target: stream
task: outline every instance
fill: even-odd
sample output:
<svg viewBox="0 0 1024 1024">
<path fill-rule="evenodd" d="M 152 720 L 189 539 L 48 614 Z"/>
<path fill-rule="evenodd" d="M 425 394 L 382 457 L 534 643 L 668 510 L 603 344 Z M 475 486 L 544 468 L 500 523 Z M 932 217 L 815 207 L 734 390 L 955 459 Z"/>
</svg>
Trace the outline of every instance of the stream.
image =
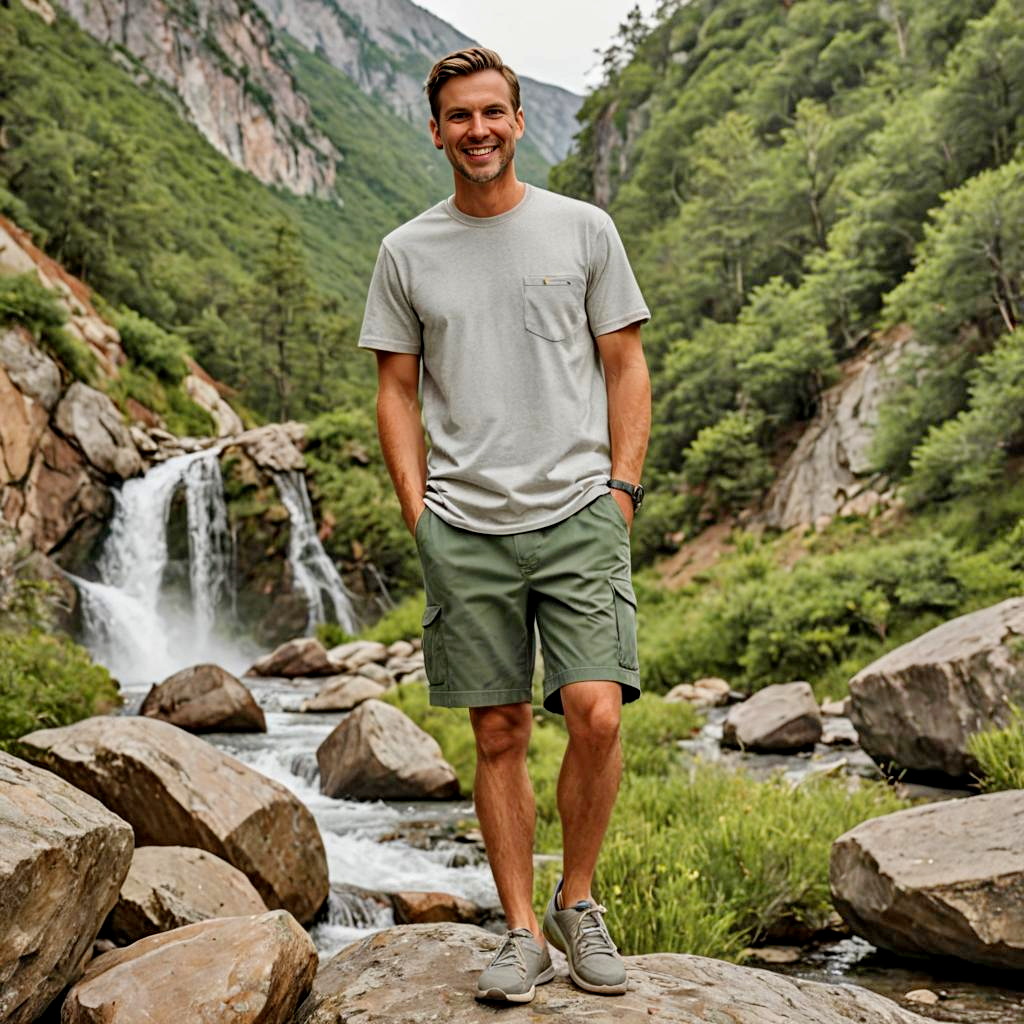
<svg viewBox="0 0 1024 1024">
<path fill-rule="evenodd" d="M 325 959 L 351 941 L 395 923 L 390 909 L 357 891 L 442 891 L 459 895 L 485 908 L 499 904 L 490 873 L 474 845 L 459 841 L 458 834 L 474 824 L 472 802 L 358 802 L 327 798 L 319 793 L 315 750 L 340 719 L 337 714 L 300 713 L 297 706 L 320 687 L 317 680 L 245 679 L 267 717 L 267 734 L 220 733 L 205 736 L 214 745 L 291 790 L 312 811 L 325 841 L 332 891 L 325 917 L 310 929 L 319 954 Z M 927 1018 L 962 1024 L 1024 1024 L 1024 991 L 1009 988 L 1009 977 L 987 974 L 966 964 L 899 960 L 883 955 L 862 939 L 850 938 L 802 950 L 793 964 L 750 964 L 812 981 L 860 985 L 887 996 Z M 680 745 L 691 754 L 740 763 L 756 777 L 782 770 L 793 781 L 817 772 L 842 770 L 867 776 L 876 774 L 869 758 L 856 748 L 819 746 L 812 755 L 770 757 L 721 751 L 718 745 L 724 709 L 713 709 L 701 735 Z M 137 683 L 124 686 L 125 713 L 135 713 L 150 686 Z M 925 988 L 940 996 L 935 1006 L 908 1003 L 905 994 Z"/>
</svg>

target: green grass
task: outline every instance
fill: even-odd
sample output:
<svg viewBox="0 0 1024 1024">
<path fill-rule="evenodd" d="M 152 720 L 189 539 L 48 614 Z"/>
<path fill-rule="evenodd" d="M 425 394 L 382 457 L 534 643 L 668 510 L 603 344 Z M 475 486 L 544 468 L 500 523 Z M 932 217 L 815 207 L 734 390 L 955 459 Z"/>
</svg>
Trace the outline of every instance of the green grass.
<svg viewBox="0 0 1024 1024">
<path fill-rule="evenodd" d="M 35 629 L 22 633 L 0 633 L 0 748 L 7 748 L 19 737 L 34 730 L 65 725 L 93 715 L 105 713 L 118 705 L 121 699 L 116 685 L 105 668 L 93 663 L 86 650 L 62 635 L 50 635 Z"/>
<path fill-rule="evenodd" d="M 833 840 L 862 820 L 905 807 L 883 784 L 863 783 L 855 787 L 844 779 L 818 778 L 794 788 L 780 779 L 760 783 L 716 765 L 698 763 L 684 767 L 675 742 L 692 734 L 700 720 L 688 704 L 667 704 L 651 694 L 623 709 L 622 737 L 625 765 L 623 783 L 595 879 L 595 896 L 607 903 L 609 924 L 624 953 L 664 951 L 685 952 L 736 960 L 744 947 L 763 938 L 780 925 L 797 921 L 812 928 L 823 926 L 832 912 L 828 881 L 829 850 Z M 538 712 L 527 760 L 537 799 L 536 851 L 560 854 L 561 836 L 554 793 L 566 737 L 561 718 Z M 471 791 L 475 759 L 472 731 L 465 712 L 428 707 L 426 686 L 406 683 L 385 696 L 438 740 L 466 792 Z M 536 874 L 534 901 L 539 908 L 546 902 L 561 870 L 557 863 L 542 864 Z"/>
<path fill-rule="evenodd" d="M 987 730 L 969 737 L 967 751 L 977 759 L 979 767 L 978 786 L 983 792 L 1024 789 L 1024 711 L 1014 705 L 1011 712 L 1012 720 L 1006 727 Z M 1024 661 L 1024 650 L 1020 655 Z"/>
</svg>

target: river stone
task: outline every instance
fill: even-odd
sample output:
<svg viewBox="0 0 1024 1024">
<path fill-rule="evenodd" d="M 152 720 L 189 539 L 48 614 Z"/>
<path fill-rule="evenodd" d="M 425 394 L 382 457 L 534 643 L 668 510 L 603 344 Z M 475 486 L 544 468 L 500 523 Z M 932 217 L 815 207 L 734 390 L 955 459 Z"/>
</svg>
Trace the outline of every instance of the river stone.
<svg viewBox="0 0 1024 1024">
<path fill-rule="evenodd" d="M 117 892 L 131 862 L 133 841 L 131 827 L 92 798 L 54 775 L 0 751 L 0 991 L 0 1020 L 6 1024 L 31 1024 L 60 991 L 77 977 L 103 922 L 117 898 Z"/>
<path fill-rule="evenodd" d="M 311 939 L 291 915 L 280 909 L 257 916 L 247 916 L 204 921 L 142 939 L 128 947 L 107 952 L 91 962 L 82 979 L 69 992 L 62 1009 L 62 1024 L 203 1024 L 286 1024 L 308 991 L 316 970 L 317 956 Z"/>
<path fill-rule="evenodd" d="M 387 669 L 379 664 L 371 662 L 360 666 L 357 671 L 358 675 L 369 679 L 378 683 L 385 688 L 390 688 L 395 685 L 395 676 Z"/>
<path fill-rule="evenodd" d="M 474 903 L 456 895 L 444 892 L 395 892 L 391 896 L 395 920 L 398 924 L 422 924 L 442 922 L 480 923 L 486 912 Z"/>
<path fill-rule="evenodd" d="M 380 643 L 365 642 L 363 647 L 348 656 L 345 660 L 345 664 L 350 671 L 355 671 L 365 665 L 385 662 L 388 657 L 387 647 Z"/>
<path fill-rule="evenodd" d="M 361 799 L 456 799 L 459 795 L 459 786 L 454 770 L 444 759 L 436 741 L 417 726 L 400 709 L 373 699 L 364 702 L 342 720 L 317 750 L 322 792 L 328 796 Z"/>
<path fill-rule="evenodd" d="M 337 668 L 328 657 L 327 652 L 322 643 L 314 637 L 301 637 L 283 643 L 270 653 L 257 661 L 249 668 L 246 674 L 268 677 L 279 677 L 292 678 L 336 674 Z"/>
<path fill-rule="evenodd" d="M 953 619 L 890 652 L 858 673 L 850 682 L 851 716 L 864 750 L 880 763 L 960 780 L 977 773 L 978 765 L 967 749 L 968 737 L 979 731 L 1009 723 L 1011 702 L 1024 706 L 1024 598 L 1017 598 Z"/>
<path fill-rule="evenodd" d="M 18 752 L 89 793 L 133 825 L 137 845 L 178 845 L 202 848 L 228 861 L 247 875 L 269 907 L 289 909 L 302 923 L 310 922 L 326 897 L 328 889 L 326 856 L 321 836 L 311 813 L 290 791 L 195 736 L 167 723 L 144 717 L 113 716 L 91 718 L 66 727 L 34 732 L 21 739 Z"/>
<path fill-rule="evenodd" d="M 304 701 L 301 706 L 300 711 L 348 711 L 366 700 L 379 697 L 387 687 L 361 675 L 350 676 L 341 675 L 329 678 L 316 695 Z"/>
<path fill-rule="evenodd" d="M 804 1024 L 927 1024 L 925 1019 L 870 991 L 852 986 L 820 984 L 692 955 L 662 953 L 625 958 L 630 978 L 629 992 L 615 998 L 587 993 L 573 986 L 562 973 L 551 983 L 538 987 L 530 1010 L 506 1012 L 529 1014 L 522 1020 L 586 1021 L 590 1024 Z M 311 994 L 296 1013 L 293 1024 L 335 1024 L 342 1020 L 388 1021 L 397 1024 L 485 1024 L 496 1019 L 495 1007 L 475 1001 L 476 979 L 492 957 L 501 938 L 472 925 L 446 923 L 393 927 L 347 946 L 319 969 Z"/>
<path fill-rule="evenodd" d="M 388 646 L 387 651 L 389 657 L 398 657 L 403 658 L 408 657 L 414 653 L 416 649 L 410 641 L 404 640 L 398 640 Z"/>
<path fill-rule="evenodd" d="M 257 915 L 268 911 L 265 902 L 245 875 L 227 862 L 206 851 L 195 848 L 175 846 L 146 846 L 135 850 L 130 869 L 121 887 L 117 902 L 104 929 L 120 945 L 127 945 L 149 935 L 160 933 L 208 919 Z"/>
<path fill-rule="evenodd" d="M 213 731 L 267 732 L 265 715 L 247 688 L 235 677 L 215 664 L 201 664 L 181 670 L 151 688 L 140 709 L 141 715 L 166 721 L 180 728 L 196 733 Z"/>
<path fill-rule="evenodd" d="M 853 930 L 872 943 L 900 953 L 927 956 L 949 956 L 995 968 L 1024 969 L 1024 791 L 1018 790 L 928 804 L 866 821 L 838 838 L 831 849 L 830 877 L 834 905 Z"/>
<path fill-rule="evenodd" d="M 810 685 L 804 681 L 768 686 L 752 695 L 749 699 L 731 708 L 723 727 L 723 743 L 751 750 L 766 751 L 796 750 L 811 746 L 819 740 L 822 734 L 821 716 Z"/>
<path fill-rule="evenodd" d="M 54 422 L 60 432 L 79 447 L 91 464 L 109 476 L 124 479 L 137 475 L 143 468 L 142 461 L 120 412 L 108 396 L 76 380 L 68 389 L 57 407 Z"/>
</svg>

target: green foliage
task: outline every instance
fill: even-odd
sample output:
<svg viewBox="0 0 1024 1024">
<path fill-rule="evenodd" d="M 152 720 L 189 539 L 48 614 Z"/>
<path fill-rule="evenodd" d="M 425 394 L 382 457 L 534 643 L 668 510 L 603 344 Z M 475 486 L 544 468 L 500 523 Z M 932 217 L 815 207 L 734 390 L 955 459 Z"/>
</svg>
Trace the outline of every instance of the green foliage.
<svg viewBox="0 0 1024 1024">
<path fill-rule="evenodd" d="M 1024 789 L 1024 712 L 1014 705 L 1011 709 L 1011 721 L 1007 726 L 983 731 L 969 737 L 967 747 L 970 754 L 977 760 L 979 768 L 978 785 L 983 792 Z"/>
<path fill-rule="evenodd" d="M 735 410 L 712 425 L 702 429 L 686 452 L 683 474 L 685 480 L 693 486 L 706 485 L 709 500 L 714 510 L 721 512 L 735 511 L 752 501 L 770 479 L 770 468 L 757 440 L 761 425 L 760 417 Z"/>
<path fill-rule="evenodd" d="M 341 626 L 336 623 L 331 623 L 327 622 L 318 624 L 315 630 L 315 635 L 327 649 L 352 641 L 354 637 L 345 631 Z"/>
<path fill-rule="evenodd" d="M 389 645 L 398 641 L 421 636 L 425 600 L 422 590 L 408 595 L 393 608 L 387 612 L 371 627 L 361 634 L 361 638 L 375 641 Z"/>
<path fill-rule="evenodd" d="M 129 309 L 122 309 L 116 317 L 115 324 L 119 332 L 123 348 L 128 356 L 135 364 L 152 370 L 162 380 L 172 384 L 180 382 L 188 372 L 187 359 L 189 352 L 187 345 L 182 339 L 166 331 L 145 317 Z"/>
<path fill-rule="evenodd" d="M 67 332 L 63 326 L 69 317 L 51 290 L 42 285 L 34 271 L 22 275 L 0 276 L 0 323 L 17 322 L 28 328 L 39 343 L 61 362 L 72 377 L 90 383 L 94 382 L 97 376 L 96 358 L 87 346 Z"/>
<path fill-rule="evenodd" d="M 53 635 L 35 629 L 24 633 L 0 633 L 0 747 L 9 747 L 12 741 L 30 731 L 69 724 L 80 719 L 111 710 L 121 701 L 117 688 L 106 669 L 93 663 L 84 649 L 63 636 Z"/>
</svg>

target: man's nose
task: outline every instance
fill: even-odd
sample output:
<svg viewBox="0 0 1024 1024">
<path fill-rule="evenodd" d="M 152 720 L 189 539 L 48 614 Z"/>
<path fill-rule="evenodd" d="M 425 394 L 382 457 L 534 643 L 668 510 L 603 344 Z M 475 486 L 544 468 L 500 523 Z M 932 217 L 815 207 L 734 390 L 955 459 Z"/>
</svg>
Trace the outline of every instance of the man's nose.
<svg viewBox="0 0 1024 1024">
<path fill-rule="evenodd" d="M 489 129 L 486 119 L 480 112 L 471 115 L 471 120 L 469 128 L 470 134 L 475 137 L 483 137 L 489 134 Z"/>
</svg>

